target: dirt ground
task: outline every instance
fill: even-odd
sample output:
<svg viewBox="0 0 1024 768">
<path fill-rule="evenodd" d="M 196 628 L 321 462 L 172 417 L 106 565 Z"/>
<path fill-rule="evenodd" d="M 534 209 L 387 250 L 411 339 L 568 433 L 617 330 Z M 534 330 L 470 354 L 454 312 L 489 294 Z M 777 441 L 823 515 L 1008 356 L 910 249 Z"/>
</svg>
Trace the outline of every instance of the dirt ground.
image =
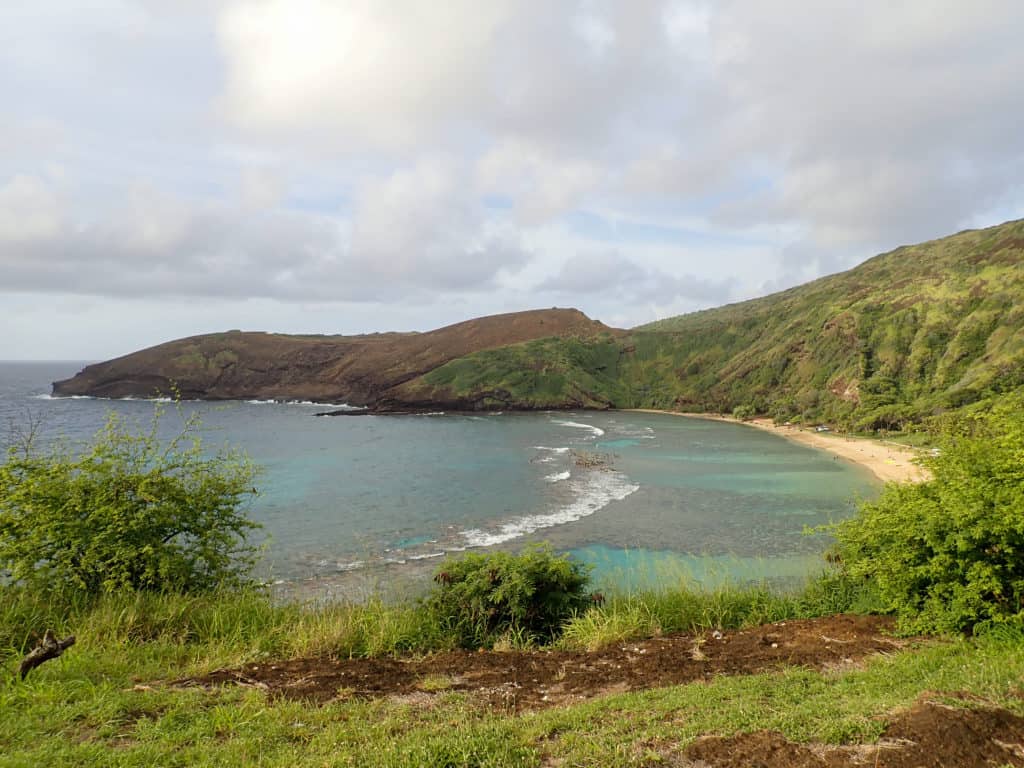
<svg viewBox="0 0 1024 768">
<path fill-rule="evenodd" d="M 450 691 L 468 692 L 487 706 L 510 713 L 566 704 L 607 694 L 679 684 L 726 674 L 750 674 L 786 666 L 833 669 L 855 665 L 867 655 L 894 651 L 907 644 L 887 634 L 893 623 L 884 617 L 836 616 L 820 619 L 781 622 L 745 630 L 664 637 L 621 644 L 595 652 L 544 651 L 526 652 L 448 652 L 417 659 L 351 659 L 309 658 L 249 665 L 173 682 L 177 686 L 241 685 L 261 688 L 270 695 L 321 703 L 353 697 L 397 697 L 429 704 L 433 696 Z M 909 710 L 894 717 L 877 743 L 851 746 L 802 745 L 789 742 L 781 734 L 764 731 L 728 737 L 706 737 L 665 756 L 662 764 L 679 768 L 841 768 L 866 765 L 872 768 L 965 768 L 1024 765 L 1024 719 L 1007 711 L 989 708 L 965 695 L 927 694 Z"/>
<path fill-rule="evenodd" d="M 970 709 L 949 706 L 923 697 L 913 708 L 895 718 L 876 744 L 837 747 L 822 745 L 799 745 L 789 742 L 778 733 L 764 731 L 727 738 L 704 738 L 692 744 L 667 764 L 679 768 L 842 768 L 858 766 L 877 768 L 984 768 L 988 766 L 1024 766 L 1024 719 L 1003 710 L 986 708 Z"/>
<path fill-rule="evenodd" d="M 553 651 L 515 652 L 449 652 L 418 659 L 349 659 L 309 658 L 248 665 L 242 668 L 216 671 L 201 678 L 176 681 L 177 685 L 207 686 L 233 684 L 260 687 L 271 695 L 323 703 L 340 698 L 394 696 L 461 691 L 473 693 L 495 708 L 510 712 L 543 708 L 613 693 L 680 684 L 724 674 L 748 674 L 785 666 L 803 666 L 820 669 L 851 665 L 869 654 L 893 651 L 904 643 L 886 634 L 892 622 L 883 617 L 837 616 L 823 619 L 782 622 L 751 629 L 701 635 L 669 636 L 629 642 L 594 652 Z"/>
</svg>

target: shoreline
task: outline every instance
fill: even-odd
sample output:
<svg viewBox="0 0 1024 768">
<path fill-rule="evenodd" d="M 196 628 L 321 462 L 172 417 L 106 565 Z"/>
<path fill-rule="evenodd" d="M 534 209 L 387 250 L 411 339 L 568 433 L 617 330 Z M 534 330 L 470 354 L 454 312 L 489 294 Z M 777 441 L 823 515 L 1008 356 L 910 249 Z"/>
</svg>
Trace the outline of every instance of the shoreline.
<svg viewBox="0 0 1024 768">
<path fill-rule="evenodd" d="M 918 454 L 912 449 L 868 438 L 844 437 L 831 432 L 821 433 L 806 430 L 798 426 L 778 426 L 765 417 L 743 422 L 732 417 L 702 413 L 693 413 L 653 409 L 623 409 L 634 412 L 659 414 L 718 421 L 748 426 L 768 432 L 812 448 L 823 450 L 867 469 L 881 482 L 922 482 L 929 479 L 928 471 L 915 463 Z"/>
</svg>

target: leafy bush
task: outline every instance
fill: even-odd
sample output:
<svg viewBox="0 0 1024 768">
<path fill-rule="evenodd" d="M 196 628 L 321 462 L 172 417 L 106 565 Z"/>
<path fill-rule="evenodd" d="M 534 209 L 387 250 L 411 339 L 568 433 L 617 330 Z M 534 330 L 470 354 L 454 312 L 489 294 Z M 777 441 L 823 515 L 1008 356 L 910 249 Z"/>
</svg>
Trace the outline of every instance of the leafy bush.
<svg viewBox="0 0 1024 768">
<path fill-rule="evenodd" d="M 567 557 L 556 555 L 546 546 L 530 547 L 517 556 L 506 553 L 469 554 L 457 559 L 448 559 L 437 568 L 434 578 L 436 585 L 427 599 L 427 606 L 447 631 L 452 633 L 463 647 L 479 647 L 491 644 L 503 636 L 511 636 L 520 640 L 551 641 L 567 620 L 590 603 L 591 598 L 586 591 L 589 581 L 589 567 Z"/>
<path fill-rule="evenodd" d="M 124 420 L 113 412 L 88 447 L 78 452 L 62 441 L 43 451 L 32 438 L 10 448 L 0 470 L 0 571 L 9 581 L 54 589 L 69 588 L 91 594 L 124 590 L 204 591 L 221 585 L 242 583 L 255 560 L 255 549 L 244 542 L 247 535 L 257 527 L 239 509 L 254 492 L 255 466 L 240 453 L 224 449 L 210 456 L 202 450 L 197 417 L 186 420 L 180 433 L 164 443 L 157 434 L 162 413 L 158 409 L 148 429 L 136 434 Z"/>
<path fill-rule="evenodd" d="M 749 421 L 756 415 L 756 411 L 752 404 L 744 404 L 734 408 L 732 412 L 733 417 L 742 421 Z"/>
<path fill-rule="evenodd" d="M 836 526 L 837 554 L 850 575 L 873 579 L 887 608 L 899 614 L 903 628 L 909 631 L 967 631 L 982 622 L 1005 621 L 1024 616 L 1024 393 L 1002 401 L 989 411 L 963 416 L 946 423 L 938 454 L 926 460 L 934 479 L 918 485 L 888 485 L 877 502 L 864 504 L 856 517 Z"/>
</svg>

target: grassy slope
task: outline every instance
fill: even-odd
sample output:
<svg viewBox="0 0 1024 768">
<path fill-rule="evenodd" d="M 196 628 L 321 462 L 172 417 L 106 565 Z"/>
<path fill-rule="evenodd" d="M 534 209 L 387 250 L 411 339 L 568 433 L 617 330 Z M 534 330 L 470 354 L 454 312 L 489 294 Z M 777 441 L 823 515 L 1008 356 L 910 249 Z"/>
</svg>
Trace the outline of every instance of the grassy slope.
<svg viewBox="0 0 1024 768">
<path fill-rule="evenodd" d="M 323 707 L 269 699 L 260 690 L 230 687 L 211 691 L 173 688 L 159 682 L 283 653 L 341 652 L 338 639 L 360 638 L 354 652 L 382 652 L 400 638 L 415 639 L 424 630 L 404 611 L 376 606 L 308 610 L 235 595 L 224 599 L 159 597 L 113 598 L 97 607 L 56 618 L 52 606 L 1 604 L 0 645 L 10 648 L 12 628 L 50 619 L 75 625 L 80 642 L 61 659 L 41 667 L 24 683 L 0 677 L 0 766 L 312 766 L 333 765 L 426 766 L 651 765 L 701 734 L 773 729 L 796 741 L 853 742 L 874 740 L 884 727 L 883 717 L 909 705 L 925 691 L 962 691 L 1020 712 L 1024 705 L 1016 693 L 1024 668 L 1024 638 L 1016 631 L 985 639 L 940 641 L 871 660 L 865 667 L 827 673 L 793 670 L 750 676 L 716 678 L 712 681 L 608 697 L 568 707 L 515 716 L 488 712 L 458 693 L 439 694 L 429 705 L 412 701 L 343 699 Z M 12 649 L 3 654 L 9 672 L 17 656 Z"/>
<path fill-rule="evenodd" d="M 1024 220 L 898 249 L 874 258 L 854 269 L 763 298 L 661 321 L 636 329 L 626 338 L 541 340 L 462 357 L 398 388 L 399 400 L 469 402 L 487 406 L 556 407 L 560 406 L 669 407 L 699 410 L 727 410 L 748 402 L 762 412 L 842 418 L 847 415 L 865 427 L 892 427 L 944 408 L 956 407 L 1024 385 Z"/>
</svg>

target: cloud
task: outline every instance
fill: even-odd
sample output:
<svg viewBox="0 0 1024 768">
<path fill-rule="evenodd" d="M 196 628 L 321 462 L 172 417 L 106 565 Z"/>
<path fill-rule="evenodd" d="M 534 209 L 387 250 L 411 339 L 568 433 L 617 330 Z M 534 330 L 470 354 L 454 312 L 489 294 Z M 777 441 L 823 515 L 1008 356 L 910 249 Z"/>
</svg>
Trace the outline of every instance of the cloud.
<svg viewBox="0 0 1024 768">
<path fill-rule="evenodd" d="M 521 223 L 528 225 L 541 223 L 570 210 L 587 194 L 601 186 L 605 171 L 599 166 L 584 159 L 568 157 L 532 143 L 518 140 L 510 140 L 498 144 L 479 158 L 477 165 L 477 183 L 482 194 L 506 197 L 514 201 L 517 214 Z"/>
<path fill-rule="evenodd" d="M 412 276 L 421 287 L 442 290 L 474 289 L 490 285 L 501 270 L 516 272 L 529 258 L 519 245 L 514 234 L 488 229 L 485 209 L 468 194 L 466 176 L 443 161 L 427 160 L 410 169 L 404 169 L 384 178 L 372 181 L 361 188 L 356 201 L 351 236 L 351 250 L 360 275 L 371 275 L 389 284 Z"/>
<path fill-rule="evenodd" d="M 497 229 L 489 231 L 482 209 L 469 207 L 456 194 L 457 186 L 439 166 L 396 175 L 364 189 L 351 219 L 319 214 L 254 210 L 249 206 L 183 200 L 144 186 L 134 187 L 127 196 L 90 222 L 74 222 L 51 188 L 40 178 L 18 177 L 0 190 L 0 261 L 6 290 L 51 291 L 110 296 L 270 297 L 286 301 L 369 301 L 428 298 L 431 292 L 470 291 L 492 287 L 499 274 L 518 270 L 528 257 L 513 237 Z"/>
<path fill-rule="evenodd" d="M 573 256 L 563 263 L 558 273 L 537 285 L 535 290 L 569 296 L 614 296 L 628 303 L 647 305 L 667 305 L 682 302 L 698 305 L 725 302 L 730 296 L 736 281 L 730 278 L 716 280 L 703 278 L 690 274 L 680 276 L 669 274 L 660 269 L 644 266 L 615 251 L 598 251 Z"/>
<path fill-rule="evenodd" d="M 1000 1 L 907 0 L 898 4 L 674 0 L 432 1 L 220 0 L 216 3 L 37 0 L 0 6 L 0 205 L 0 290 L 46 295 L 160 296 L 162 304 L 264 297 L 281 305 L 281 324 L 302 301 L 357 302 L 386 327 L 412 305 L 423 308 L 422 328 L 450 320 L 453 307 L 489 311 L 560 301 L 639 322 L 651 315 L 703 306 L 816 277 L 895 246 L 1021 215 L 1024 198 L 1024 50 L 1019 43 L 1024 6 Z"/>
<path fill-rule="evenodd" d="M 354 145 L 379 151 L 483 143 L 511 138 L 546 146 L 579 146 L 583 142 L 599 153 L 608 141 L 642 140 L 650 118 L 677 112 L 676 102 L 663 99 L 665 89 L 679 83 L 688 63 L 666 25 L 667 4 L 658 0 L 639 0 L 626 7 L 610 1 L 545 3 L 535 0 L 456 0 L 442 4 L 417 0 L 389 4 L 358 0 L 341 4 L 320 0 L 264 0 L 229 4 L 219 18 L 218 31 L 227 71 L 223 108 L 228 119 L 244 134 L 277 137 L 309 137 L 335 152 L 351 151 Z"/>
<path fill-rule="evenodd" d="M 717 49 L 714 77 L 722 92 L 721 116 L 739 127 L 708 143 L 716 157 L 733 168 L 757 166 L 772 169 L 773 182 L 760 192 L 723 207 L 717 218 L 726 227 L 767 220 L 805 221 L 811 241 L 822 247 L 908 242 L 951 231 L 974 212 L 992 205 L 1018 178 L 1024 156 L 1024 136 L 1015 128 L 1024 118 L 1024 85 L 1016 74 L 1024 64 L 1024 53 L 1011 31 L 1024 23 L 1024 7 L 1000 2 L 966 5 L 953 2 L 907 2 L 885 10 L 863 3 L 807 4 L 793 1 L 766 5 L 748 0 L 725 3 L 711 21 Z"/>
<path fill-rule="evenodd" d="M 13 244 L 55 237 L 61 229 L 63 216 L 62 203 L 58 194 L 52 187 L 38 177 L 26 175 L 16 175 L 0 188 L 0 241 Z"/>
<path fill-rule="evenodd" d="M 485 97 L 486 78 L 480 67 L 500 23 L 510 12 L 511 3 L 495 0 L 485 3 L 459 0 L 443 3 L 380 3 L 364 0 L 339 3 L 326 0 L 264 0 L 232 3 L 220 15 L 218 30 L 227 65 L 227 86 L 224 105 L 228 118 L 241 128 L 273 135 L 307 135 L 329 144 L 351 143 L 375 146 L 413 145 L 452 114 Z"/>
</svg>

